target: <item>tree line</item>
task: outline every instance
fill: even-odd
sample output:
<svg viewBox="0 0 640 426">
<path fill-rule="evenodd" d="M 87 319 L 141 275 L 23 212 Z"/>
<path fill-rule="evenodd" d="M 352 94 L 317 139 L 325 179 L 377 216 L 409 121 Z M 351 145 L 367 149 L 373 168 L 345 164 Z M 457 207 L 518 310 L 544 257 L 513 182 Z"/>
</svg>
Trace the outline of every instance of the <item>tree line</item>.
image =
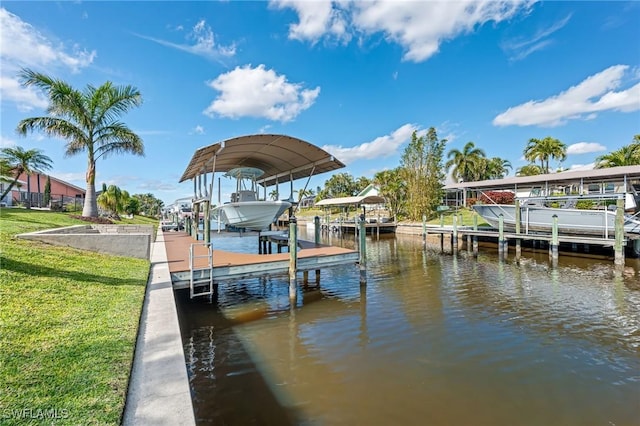
<svg viewBox="0 0 640 426">
<path fill-rule="evenodd" d="M 388 210 L 395 219 L 421 220 L 423 214 L 431 218 L 437 214 L 437 208 L 443 196 L 444 170 L 451 170 L 453 181 L 464 182 L 505 178 L 512 167 L 509 161 L 499 157 L 487 158 L 483 150 L 476 147 L 474 141 L 467 142 L 462 150 L 452 149 L 447 152 L 447 161 L 443 164 L 443 156 L 446 139 L 439 140 L 434 128 L 430 128 L 424 136 L 419 136 L 414 132 L 410 143 L 405 149 L 398 167 L 376 173 L 372 181 L 361 178 L 355 180 L 345 173 L 335 175 L 325 183 L 325 188 L 318 192 L 317 199 L 350 196 L 356 195 L 370 183 L 374 183 L 379 189 L 380 195 L 385 197 Z M 523 151 L 524 158 L 530 163 L 516 170 L 516 176 L 526 176 L 551 173 L 550 160 L 565 161 L 567 146 L 559 140 L 551 137 L 541 139 L 531 138 Z M 635 135 L 631 143 L 617 150 L 597 157 L 595 167 L 600 168 L 635 165 L 640 165 L 640 135 Z"/>
<path fill-rule="evenodd" d="M 51 137 L 59 137 L 66 140 L 65 155 L 70 156 L 86 152 L 88 163 L 86 174 L 86 193 L 82 216 L 93 217 L 98 216 L 98 202 L 115 214 L 136 210 L 135 205 L 139 203 L 141 212 L 156 214 L 159 201 L 150 194 L 129 197 L 127 192 L 113 186 L 103 186 L 102 201 L 96 198 L 95 182 L 97 161 L 116 154 L 130 154 L 144 156 L 144 145 L 142 139 L 119 120 L 122 115 L 143 102 L 140 92 L 133 86 L 115 86 L 108 81 L 97 88 L 89 84 L 84 90 L 78 90 L 61 80 L 24 68 L 19 75 L 23 87 L 35 86 L 47 96 L 49 103 L 46 116 L 27 118 L 18 123 L 16 130 L 22 137 L 33 131 L 40 131 Z M 372 180 L 362 177 L 355 179 L 347 173 L 334 174 L 325 184 L 323 188 L 317 187 L 316 199 L 353 196 L 372 183 L 378 186 L 381 195 L 386 198 L 388 207 L 394 217 L 420 221 L 423 214 L 434 215 L 441 199 L 446 170 L 450 170 L 455 181 L 472 181 L 504 178 L 513 167 L 508 160 L 497 157 L 488 158 L 472 141 L 466 143 L 462 150 L 450 149 L 445 163 L 444 154 L 447 140 L 438 138 L 435 128 L 431 127 L 421 136 L 415 130 L 397 168 L 376 173 Z M 568 147 L 559 140 L 549 136 L 542 139 L 530 138 L 523 153 L 529 163 L 515 171 L 520 176 L 550 173 L 550 160 L 565 161 Z M 51 160 L 38 149 L 26 150 L 19 147 L 1 149 L 0 176 L 13 174 L 15 178 L 4 192 L 2 199 L 16 183 L 20 174 L 51 169 Z M 631 144 L 596 158 L 596 168 L 630 165 L 640 165 L 640 135 L 635 135 Z M 298 199 L 313 195 L 313 190 L 298 190 Z"/>
</svg>

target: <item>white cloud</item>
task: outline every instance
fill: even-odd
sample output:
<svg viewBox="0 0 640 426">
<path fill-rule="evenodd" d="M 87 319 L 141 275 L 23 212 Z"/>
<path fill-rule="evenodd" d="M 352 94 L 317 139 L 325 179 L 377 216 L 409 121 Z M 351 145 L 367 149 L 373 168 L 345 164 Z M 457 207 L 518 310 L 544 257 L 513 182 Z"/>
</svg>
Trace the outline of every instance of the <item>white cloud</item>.
<svg viewBox="0 0 640 426">
<path fill-rule="evenodd" d="M 178 187 L 174 184 L 161 181 L 157 180 L 149 179 L 150 180 L 145 180 L 141 182 L 136 185 L 136 191 L 133 193 L 138 193 L 138 191 L 144 192 L 161 191 L 174 191 Z"/>
<path fill-rule="evenodd" d="M 502 49 L 510 56 L 510 60 L 521 60 L 535 52 L 543 49 L 552 44 L 553 42 L 549 37 L 554 33 L 563 28 L 569 21 L 572 15 L 568 15 L 563 19 L 557 22 L 553 23 L 550 27 L 541 29 L 529 39 L 525 40 L 513 40 L 502 44 Z"/>
<path fill-rule="evenodd" d="M 8 138 L 4 136 L 0 135 L 0 148 L 2 148 L 13 147 L 17 145 L 15 141 L 15 140 Z"/>
<path fill-rule="evenodd" d="M 517 125 L 521 126 L 536 125 L 546 127 L 552 127 L 566 124 L 568 120 L 577 119 L 594 119 L 597 113 L 609 110 L 625 112 L 640 110 L 640 83 L 626 89 L 614 91 L 622 85 L 624 73 L 629 67 L 625 65 L 615 65 L 589 77 L 577 85 L 572 87 L 561 93 L 541 101 L 529 101 L 525 103 L 508 109 L 494 118 L 493 124 L 497 126 Z"/>
<path fill-rule="evenodd" d="M 206 21 L 202 20 L 198 22 L 186 36 L 187 40 L 192 43 L 186 44 L 175 43 L 160 39 L 133 33 L 138 37 L 155 42 L 164 46 L 169 47 L 209 59 L 215 60 L 219 60 L 224 57 L 230 57 L 235 55 L 236 51 L 235 43 L 227 46 L 217 44 L 215 40 L 215 35 L 210 26 L 206 24 Z"/>
<path fill-rule="evenodd" d="M 227 73 L 220 75 L 207 85 L 221 93 L 209 106 L 204 112 L 208 117 L 217 115 L 223 117 L 236 118 L 248 116 L 264 118 L 275 121 L 286 122 L 290 121 L 313 104 L 320 93 L 320 86 L 313 89 L 303 89 L 301 84 L 288 82 L 286 76 L 277 74 L 273 69 L 266 70 L 263 64 L 255 68 L 248 65 L 242 67 L 238 67 Z"/>
<path fill-rule="evenodd" d="M 7 100 L 16 103 L 21 111 L 29 111 L 34 108 L 45 108 L 48 103 L 31 88 L 23 88 L 17 79 L 17 74 L 21 68 L 30 68 L 38 71 L 44 69 L 49 71 L 56 68 L 65 68 L 75 73 L 90 65 L 96 57 L 96 50 L 88 51 L 76 45 L 68 47 L 61 43 L 47 38 L 31 25 L 5 9 L 0 7 L 0 27 L 2 35 L 0 39 L 0 60 L 2 64 L 0 71 L 0 92 L 3 101 Z"/>
<path fill-rule="evenodd" d="M 348 41 L 351 37 L 347 32 L 347 23 L 341 9 L 334 8 L 334 4 L 330 1 L 311 1 L 289 0 L 275 0 L 270 3 L 271 6 L 282 9 L 287 8 L 292 8 L 297 12 L 300 22 L 289 26 L 289 38 L 302 41 L 308 40 L 314 43 L 325 35 L 332 36 L 339 40 Z"/>
<path fill-rule="evenodd" d="M 83 188 L 86 186 L 85 173 L 83 172 L 64 172 L 55 170 L 50 173 L 50 175 L 55 177 L 66 182 L 68 182 L 80 187 Z M 97 178 L 96 182 L 99 180 Z"/>
<path fill-rule="evenodd" d="M 519 13 L 528 10 L 535 0 L 462 0 L 447 2 L 425 1 L 402 1 L 383 0 L 361 1 L 347 0 L 327 1 L 273 0 L 270 5 L 280 8 L 291 8 L 298 13 L 299 23 L 290 25 L 289 37 L 293 39 L 307 40 L 314 44 L 323 37 L 334 37 L 348 42 L 353 35 L 364 36 L 382 33 L 387 41 L 397 43 L 405 49 L 404 60 L 416 62 L 422 62 L 437 53 L 442 42 L 465 33 L 472 33 L 476 27 L 489 22 L 499 22 L 507 20 Z"/>
<path fill-rule="evenodd" d="M 363 143 L 354 147 L 346 148 L 339 145 L 324 145 L 322 148 L 344 163 L 348 164 L 360 159 L 371 159 L 388 157 L 397 154 L 400 147 L 411 139 L 412 133 L 419 129 L 414 124 L 406 124 L 395 130 L 392 134 L 379 137 L 370 142 Z"/>
<path fill-rule="evenodd" d="M 205 134 L 205 131 L 203 126 L 198 125 L 191 131 L 196 134 L 201 135 Z"/>
<path fill-rule="evenodd" d="M 572 144 L 567 147 L 567 154 L 571 155 L 572 154 L 579 154 L 592 153 L 606 151 L 606 147 L 598 143 L 580 142 L 578 143 Z"/>
<path fill-rule="evenodd" d="M 575 164 L 570 166 L 569 169 L 571 171 L 588 170 L 591 170 L 595 168 L 595 163 L 592 163 L 588 164 L 584 164 L 586 165 L 579 164 Z"/>
</svg>

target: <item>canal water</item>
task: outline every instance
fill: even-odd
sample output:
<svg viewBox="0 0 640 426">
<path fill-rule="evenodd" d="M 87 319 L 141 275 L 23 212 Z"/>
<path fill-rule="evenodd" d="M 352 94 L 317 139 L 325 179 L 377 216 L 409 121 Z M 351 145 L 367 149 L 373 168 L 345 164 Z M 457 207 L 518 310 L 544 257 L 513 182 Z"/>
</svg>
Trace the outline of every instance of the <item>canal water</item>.
<svg viewBox="0 0 640 426">
<path fill-rule="evenodd" d="M 297 304 L 289 306 L 288 277 L 249 279 L 221 285 L 216 299 L 189 300 L 188 292 L 177 291 L 177 302 L 197 424 L 253 425 L 640 425 L 640 259 L 628 259 L 624 271 L 616 270 L 610 258 L 580 258 L 561 255 L 558 268 L 550 268 L 547 252 L 525 252 L 520 263 L 498 260 L 495 247 L 482 248 L 477 259 L 464 249 L 455 254 L 441 254 L 437 239 L 424 249 L 420 236 L 386 236 L 367 238 L 368 284 L 360 287 L 358 267 L 352 265 L 323 270 L 318 287 L 311 271 L 307 288 L 301 283 Z M 236 240 L 242 249 L 257 251 L 256 238 L 248 236 Z M 344 239 L 333 237 L 331 244 L 354 248 L 352 234 Z M 214 247 L 230 249 L 232 240 L 220 242 L 214 238 Z"/>
</svg>

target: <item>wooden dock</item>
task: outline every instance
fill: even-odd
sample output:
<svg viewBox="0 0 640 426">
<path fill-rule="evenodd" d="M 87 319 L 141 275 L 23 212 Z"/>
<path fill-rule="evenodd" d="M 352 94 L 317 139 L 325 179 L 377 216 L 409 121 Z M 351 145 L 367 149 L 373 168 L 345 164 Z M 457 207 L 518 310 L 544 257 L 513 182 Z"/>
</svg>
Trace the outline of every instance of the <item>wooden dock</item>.
<svg viewBox="0 0 640 426">
<path fill-rule="evenodd" d="M 430 234 L 440 235 L 440 249 L 444 252 L 444 237 L 448 236 L 452 252 L 457 250 L 466 237 L 467 249 L 473 249 L 474 255 L 477 255 L 478 245 L 478 238 L 494 240 L 498 243 L 498 251 L 500 255 L 507 256 L 510 241 L 515 242 L 515 253 L 517 260 L 520 256 L 520 243 L 524 241 L 533 242 L 534 246 L 538 243 L 544 243 L 549 247 L 550 253 L 557 260 L 559 244 L 571 245 L 576 252 L 578 246 L 582 246 L 588 252 L 590 246 L 610 248 L 615 251 L 616 242 L 615 238 L 603 238 L 560 234 L 555 236 L 551 234 L 544 234 L 503 232 L 493 229 L 475 229 L 471 227 L 433 226 L 423 226 L 423 239 Z M 629 251 L 635 251 L 633 247 L 638 244 L 639 236 L 634 234 L 624 234 L 623 246 L 629 245 Z"/>
<path fill-rule="evenodd" d="M 213 250 L 213 267 L 210 269 L 214 283 L 235 279 L 287 274 L 290 266 L 290 253 L 260 254 L 242 253 L 220 250 Z M 207 246 L 203 241 L 196 241 L 191 235 L 181 232 L 163 232 L 167 255 L 167 259 L 174 289 L 190 288 L 190 281 L 191 267 L 189 257 L 190 247 L 194 244 L 194 257 L 193 268 L 204 274 L 208 274 Z M 319 270 L 323 268 L 347 264 L 356 264 L 359 260 L 359 252 L 354 250 L 303 241 L 298 243 L 297 260 L 297 271 Z M 259 239 L 256 235 L 256 251 L 258 251 Z M 249 236 L 242 238 L 253 238 Z"/>
</svg>

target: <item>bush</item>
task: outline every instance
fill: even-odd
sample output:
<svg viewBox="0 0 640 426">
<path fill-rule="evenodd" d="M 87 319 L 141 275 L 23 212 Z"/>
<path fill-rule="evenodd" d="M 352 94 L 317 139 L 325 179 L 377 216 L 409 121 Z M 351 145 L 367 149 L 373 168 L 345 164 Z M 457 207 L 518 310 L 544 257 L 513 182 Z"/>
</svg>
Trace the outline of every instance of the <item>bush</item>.
<svg viewBox="0 0 640 426">
<path fill-rule="evenodd" d="M 487 204 L 514 204 L 515 194 L 509 191 L 488 191 L 481 194 L 480 201 Z"/>
<path fill-rule="evenodd" d="M 575 208 L 578 209 L 592 209 L 594 206 L 594 201 L 592 200 L 586 199 L 588 200 L 577 200 Z"/>
</svg>

